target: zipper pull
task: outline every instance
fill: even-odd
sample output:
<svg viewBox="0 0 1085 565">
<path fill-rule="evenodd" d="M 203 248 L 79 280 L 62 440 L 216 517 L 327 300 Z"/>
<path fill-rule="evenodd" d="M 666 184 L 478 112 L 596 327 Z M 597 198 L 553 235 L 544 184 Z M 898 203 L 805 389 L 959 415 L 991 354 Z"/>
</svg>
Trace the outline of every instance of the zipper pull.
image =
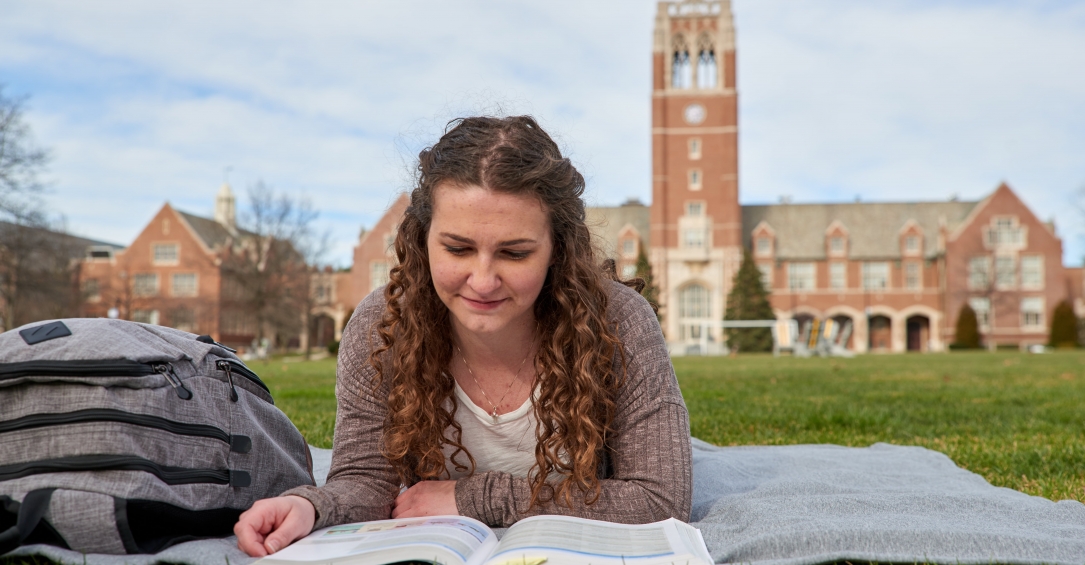
<svg viewBox="0 0 1085 565">
<path fill-rule="evenodd" d="M 229 362 L 220 360 L 216 363 L 218 368 L 226 373 L 230 387 L 230 400 L 236 403 L 239 399 L 238 393 L 237 393 L 232 376 L 232 369 Z"/>
<path fill-rule="evenodd" d="M 176 375 L 171 364 L 167 363 L 165 364 L 159 364 L 154 366 L 155 371 L 163 375 L 174 389 L 178 397 L 184 400 L 189 400 L 193 397 L 193 393 L 188 389 L 184 385 Z"/>
</svg>

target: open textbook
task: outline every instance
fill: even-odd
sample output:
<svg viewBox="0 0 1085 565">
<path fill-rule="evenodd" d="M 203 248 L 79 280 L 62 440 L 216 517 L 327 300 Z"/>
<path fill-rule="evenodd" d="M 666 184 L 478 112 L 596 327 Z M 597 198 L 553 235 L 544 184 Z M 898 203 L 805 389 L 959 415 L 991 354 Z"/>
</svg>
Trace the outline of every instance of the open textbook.
<svg viewBox="0 0 1085 565">
<path fill-rule="evenodd" d="M 384 520 L 330 527 L 319 530 L 253 565 L 376 565 L 407 561 L 419 561 L 449 565 L 538 565 L 542 563 L 584 565 L 632 564 L 645 565 L 709 565 L 713 563 L 699 531 L 685 523 L 672 519 L 644 525 L 629 525 L 560 516 L 539 516 L 525 519 L 511 526 L 499 541 L 493 531 L 477 520 L 459 516 L 439 516 L 424 518 Z"/>
</svg>

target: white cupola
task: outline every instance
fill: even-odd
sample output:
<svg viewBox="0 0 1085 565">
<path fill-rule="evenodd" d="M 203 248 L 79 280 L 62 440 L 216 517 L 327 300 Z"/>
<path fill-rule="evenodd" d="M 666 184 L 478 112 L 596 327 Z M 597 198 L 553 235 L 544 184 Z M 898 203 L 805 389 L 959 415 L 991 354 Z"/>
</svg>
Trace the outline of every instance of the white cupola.
<svg viewBox="0 0 1085 565">
<path fill-rule="evenodd" d="M 216 197 L 214 216 L 215 221 L 233 231 L 236 227 L 236 200 L 229 183 L 223 183 Z"/>
</svg>

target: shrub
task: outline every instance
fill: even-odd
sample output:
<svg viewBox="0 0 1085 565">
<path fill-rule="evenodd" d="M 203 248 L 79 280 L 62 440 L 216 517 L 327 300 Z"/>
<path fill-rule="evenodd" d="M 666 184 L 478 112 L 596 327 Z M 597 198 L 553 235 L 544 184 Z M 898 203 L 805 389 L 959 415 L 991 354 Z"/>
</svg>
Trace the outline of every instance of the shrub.
<svg viewBox="0 0 1085 565">
<path fill-rule="evenodd" d="M 1052 317 L 1049 346 L 1057 348 L 1075 347 L 1079 345 L 1078 340 L 1078 321 L 1072 306 L 1067 300 L 1062 300 L 1055 308 Z"/>
<path fill-rule="evenodd" d="M 958 315 L 956 327 L 955 342 L 951 345 L 951 349 L 977 349 L 981 347 L 978 326 L 978 322 L 976 314 L 969 304 L 965 303 L 961 308 Z"/>
<path fill-rule="evenodd" d="M 775 316 L 768 298 L 768 291 L 763 285 L 761 272 L 754 261 L 749 250 L 744 250 L 743 260 L 733 280 L 733 286 L 727 301 L 725 320 L 774 320 Z M 771 351 L 773 346 L 771 328 L 727 328 L 726 333 L 728 346 L 733 350 L 744 352 L 762 352 Z"/>
<path fill-rule="evenodd" d="M 327 347 L 328 352 L 332 355 L 337 355 L 339 350 L 340 344 L 340 340 L 335 340 L 330 342 Z"/>
</svg>

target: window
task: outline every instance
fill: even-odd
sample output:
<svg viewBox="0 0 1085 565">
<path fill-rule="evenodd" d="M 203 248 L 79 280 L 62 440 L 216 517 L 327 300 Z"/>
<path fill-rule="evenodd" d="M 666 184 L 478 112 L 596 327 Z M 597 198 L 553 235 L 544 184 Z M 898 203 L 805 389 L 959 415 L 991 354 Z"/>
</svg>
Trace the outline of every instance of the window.
<svg viewBox="0 0 1085 565">
<path fill-rule="evenodd" d="M 805 291 L 814 289 L 816 286 L 816 272 L 814 263 L 806 262 L 800 263 L 788 263 L 788 278 L 789 288 L 794 291 Z"/>
<path fill-rule="evenodd" d="M 87 250 L 87 259 L 94 260 L 107 260 L 113 258 L 113 252 L 112 248 L 104 246 L 90 246 Z"/>
<path fill-rule="evenodd" d="M 969 264 L 969 278 L 968 285 L 971 290 L 986 290 L 990 283 L 989 279 L 990 267 L 990 258 L 985 256 L 971 258 Z"/>
<path fill-rule="evenodd" d="M 1016 259 L 1012 256 L 999 256 L 995 258 L 995 282 L 997 288 L 1004 289 L 1016 287 Z"/>
<path fill-rule="evenodd" d="M 1045 279 L 1044 274 L 1044 265 L 1043 256 L 1039 255 L 1026 255 L 1021 258 L 1021 284 L 1022 288 L 1033 290 L 1039 290 L 1044 288 Z"/>
<path fill-rule="evenodd" d="M 830 254 L 835 255 L 843 255 L 845 252 L 845 238 L 842 236 L 832 236 L 829 240 L 829 248 Z"/>
<path fill-rule="evenodd" d="M 689 190 L 698 191 L 702 189 L 702 172 L 698 169 L 691 169 L 688 174 L 689 186 Z"/>
<path fill-rule="evenodd" d="M 371 280 L 371 291 L 385 285 L 389 282 L 389 266 L 387 262 L 379 261 L 371 262 L 371 272 L 370 276 Z"/>
<path fill-rule="evenodd" d="M 773 275 L 774 271 L 772 263 L 763 263 L 758 265 L 758 267 L 761 272 L 761 280 L 762 284 L 766 290 L 771 290 L 773 285 Z"/>
<path fill-rule="evenodd" d="M 830 264 L 830 287 L 833 289 L 843 289 L 847 288 L 846 263 L 837 262 Z"/>
<path fill-rule="evenodd" d="M 862 264 L 862 280 L 863 288 L 867 290 L 881 290 L 889 287 L 889 264 L 885 262 L 868 262 Z"/>
<path fill-rule="evenodd" d="M 702 228 L 688 228 L 683 231 L 683 241 L 684 247 L 694 249 L 700 249 L 705 247 L 705 230 Z"/>
<path fill-rule="evenodd" d="M 169 314 L 169 323 L 171 327 L 180 330 L 195 333 L 196 328 L 195 319 L 195 314 L 194 310 L 187 308 L 179 308 L 172 310 Z"/>
<path fill-rule="evenodd" d="M 627 280 L 636 277 L 636 266 L 632 264 L 627 264 L 622 267 L 622 278 Z"/>
<path fill-rule="evenodd" d="M 978 326 L 983 331 L 989 330 L 990 325 L 991 312 L 990 303 L 990 299 L 985 297 L 974 297 L 969 299 L 969 305 L 976 314 Z"/>
<path fill-rule="evenodd" d="M 906 254 L 915 254 L 919 253 L 919 237 L 915 235 L 909 235 L 904 238 L 904 250 Z"/>
<path fill-rule="evenodd" d="M 393 248 L 395 239 L 395 235 L 394 230 L 389 233 L 384 235 L 383 239 L 384 247 L 384 252 L 388 253 L 393 251 Z"/>
<path fill-rule="evenodd" d="M 703 202 L 686 202 L 686 216 L 698 217 L 703 216 L 704 212 L 704 206 Z"/>
<path fill-rule="evenodd" d="M 1022 327 L 1032 329 L 1044 329 L 1044 299 L 1040 297 L 1028 297 L 1021 300 L 1021 320 Z"/>
<path fill-rule="evenodd" d="M 154 273 L 140 273 L 133 276 L 132 291 L 133 295 L 139 297 L 156 296 L 158 293 L 158 275 Z"/>
<path fill-rule="evenodd" d="M 630 258 L 634 258 L 637 256 L 636 241 L 635 239 L 627 239 L 622 242 L 622 251 L 623 257 Z"/>
<path fill-rule="evenodd" d="M 702 156 L 701 139 L 696 137 L 689 139 L 688 144 L 688 158 L 691 160 L 700 160 Z"/>
<path fill-rule="evenodd" d="M 755 253 L 759 256 L 770 256 L 772 253 L 772 238 L 765 236 L 761 236 L 755 239 Z"/>
<path fill-rule="evenodd" d="M 86 302 L 97 302 L 101 300 L 100 289 L 100 285 L 98 279 L 88 279 L 83 282 L 83 295 Z"/>
<path fill-rule="evenodd" d="M 175 243 L 167 244 L 153 244 L 153 264 L 177 264 L 179 256 L 179 246 Z"/>
<path fill-rule="evenodd" d="M 1017 218 L 1012 217 L 995 217 L 987 231 L 987 239 L 988 245 L 992 247 L 1009 246 L 1018 246 L 1024 244 L 1023 230 L 1018 224 Z"/>
<path fill-rule="evenodd" d="M 699 54 L 697 65 L 697 87 L 703 89 L 715 88 L 717 84 L 717 68 L 716 57 L 714 51 L 711 47 L 703 47 Z"/>
<path fill-rule="evenodd" d="M 679 36 L 675 38 L 675 49 L 672 60 L 672 71 L 671 84 L 672 88 L 681 89 L 692 88 L 692 66 L 689 51 L 680 35 Z"/>
<path fill-rule="evenodd" d="M 914 262 L 905 263 L 905 289 L 916 290 L 921 289 L 922 285 L 921 274 L 921 264 Z"/>
<path fill-rule="evenodd" d="M 156 310 L 132 310 L 132 321 L 140 323 L 158 325 L 159 321 L 159 312 Z"/>
<path fill-rule="evenodd" d="M 679 290 L 679 311 L 681 339 L 700 339 L 702 330 L 700 321 L 710 318 L 710 305 L 708 291 L 705 287 L 699 284 L 691 284 Z"/>
<path fill-rule="evenodd" d="M 172 276 L 172 295 L 178 297 L 193 297 L 198 295 L 197 276 L 195 273 L 174 273 Z"/>
</svg>

